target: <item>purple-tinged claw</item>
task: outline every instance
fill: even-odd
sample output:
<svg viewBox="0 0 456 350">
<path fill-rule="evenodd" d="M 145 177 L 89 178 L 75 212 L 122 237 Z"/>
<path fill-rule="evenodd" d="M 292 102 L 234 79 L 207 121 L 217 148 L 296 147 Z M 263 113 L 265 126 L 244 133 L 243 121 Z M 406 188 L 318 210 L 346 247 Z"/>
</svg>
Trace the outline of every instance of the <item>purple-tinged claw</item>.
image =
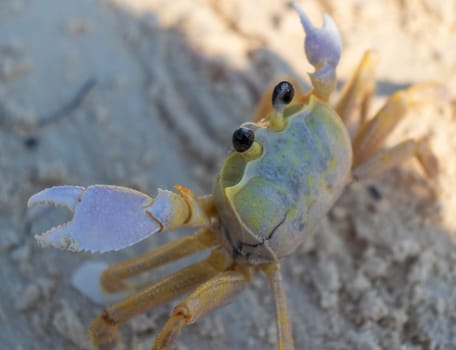
<svg viewBox="0 0 456 350">
<path fill-rule="evenodd" d="M 337 83 L 335 70 L 340 59 L 342 50 L 342 43 L 339 31 L 336 25 L 330 16 L 326 14 L 323 15 L 323 26 L 320 28 L 315 28 L 301 7 L 295 2 L 294 6 L 299 15 L 306 34 L 305 43 L 305 52 L 309 62 L 316 68 L 316 72 L 310 75 L 316 94 L 328 100 L 330 94 L 335 88 Z"/>
<path fill-rule="evenodd" d="M 73 251 L 103 252 L 122 249 L 138 242 L 157 232 L 162 231 L 162 225 L 145 212 L 145 207 L 152 203 L 152 198 L 140 192 L 128 188 L 104 185 L 94 185 L 87 188 L 72 186 L 59 186 L 46 189 L 32 196 L 28 202 L 28 206 L 41 205 L 63 205 L 74 212 L 74 216 L 71 221 L 51 229 L 43 234 L 34 237 L 44 246 L 52 246 L 62 249 Z"/>
<path fill-rule="evenodd" d="M 80 186 L 57 186 L 55 187 L 47 188 L 32 196 L 28 201 L 28 206 L 39 205 L 37 204 L 46 205 L 63 206 L 73 211 L 82 195 L 85 191 L 85 188 Z"/>
<path fill-rule="evenodd" d="M 125 298 L 128 296 L 128 292 L 120 292 L 109 294 L 103 291 L 100 284 L 100 278 L 103 272 L 108 266 L 106 263 L 98 261 L 90 261 L 82 264 L 73 275 L 71 281 L 74 287 L 80 292 L 89 298 L 93 302 L 101 306 L 108 306 Z"/>
</svg>

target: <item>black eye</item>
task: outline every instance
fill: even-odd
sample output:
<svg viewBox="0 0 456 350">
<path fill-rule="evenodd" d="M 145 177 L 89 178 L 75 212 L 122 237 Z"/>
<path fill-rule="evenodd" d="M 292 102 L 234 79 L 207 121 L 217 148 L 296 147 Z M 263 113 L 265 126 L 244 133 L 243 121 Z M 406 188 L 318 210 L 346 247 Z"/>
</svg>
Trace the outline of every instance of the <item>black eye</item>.
<svg viewBox="0 0 456 350">
<path fill-rule="evenodd" d="M 248 150 L 252 145 L 254 142 L 255 137 L 254 136 L 254 131 L 248 128 L 244 127 L 240 127 L 240 128 L 234 131 L 232 139 L 233 146 L 237 152 L 244 152 Z"/>
<path fill-rule="evenodd" d="M 294 89 L 291 83 L 287 81 L 282 81 L 276 85 L 273 91 L 272 98 L 272 103 L 274 108 L 279 110 L 281 106 L 288 105 L 292 100 L 294 96 Z"/>
</svg>

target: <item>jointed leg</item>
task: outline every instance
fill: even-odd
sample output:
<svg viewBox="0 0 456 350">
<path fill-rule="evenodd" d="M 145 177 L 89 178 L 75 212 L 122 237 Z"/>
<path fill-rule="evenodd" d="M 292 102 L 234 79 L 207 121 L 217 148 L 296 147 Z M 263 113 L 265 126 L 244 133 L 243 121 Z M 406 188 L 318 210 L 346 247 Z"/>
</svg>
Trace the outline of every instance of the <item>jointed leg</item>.
<svg viewBox="0 0 456 350">
<path fill-rule="evenodd" d="M 111 349 L 115 349 L 118 342 L 118 325 L 127 321 L 132 318 L 178 297 L 188 292 L 197 286 L 230 267 L 232 263 L 232 259 L 222 249 L 216 249 L 204 260 L 187 267 L 150 286 L 143 289 L 131 296 L 105 309 L 103 313 L 92 321 L 89 330 L 95 348 L 103 350 Z"/>
<path fill-rule="evenodd" d="M 290 322 L 288 313 L 286 293 L 283 286 L 281 273 L 280 272 L 280 267 L 277 263 L 263 266 L 263 270 L 268 278 L 270 284 L 272 288 L 275 302 L 276 315 L 277 333 L 278 341 L 277 339 L 278 346 L 278 350 L 294 350 L 294 344 L 292 334 L 292 328 Z"/>
<path fill-rule="evenodd" d="M 100 281 L 103 290 L 109 293 L 114 293 L 130 288 L 129 284 L 125 279 L 141 273 L 177 260 L 215 245 L 215 235 L 209 228 L 204 228 L 192 234 L 170 242 L 140 256 L 121 262 L 111 265 L 101 274 Z"/>
<path fill-rule="evenodd" d="M 182 186 L 174 186 L 177 192 L 158 189 L 157 197 L 153 198 L 143 193 L 129 188 L 109 185 L 94 185 L 86 188 L 78 186 L 57 186 L 45 189 L 31 197 L 28 202 L 28 206 L 43 205 L 57 205 L 66 207 L 74 213 L 72 220 L 61 225 L 56 226 L 36 237 L 40 244 L 73 251 L 105 252 L 115 250 L 119 250 L 132 245 L 156 233 L 173 231 L 181 227 L 207 227 L 215 213 L 215 207 L 212 195 L 198 197 L 189 189 Z"/>
<path fill-rule="evenodd" d="M 406 160 L 415 156 L 417 158 L 427 175 L 432 178 L 436 176 L 438 172 L 438 162 L 425 140 L 421 140 L 417 141 L 413 140 L 407 140 L 390 149 L 380 151 L 371 158 L 354 169 L 352 174 L 354 179 L 359 180 L 375 176 L 383 172 L 401 164 Z"/>
<path fill-rule="evenodd" d="M 407 111 L 416 106 L 419 106 L 427 103 L 439 101 L 445 94 L 445 90 L 442 85 L 431 83 L 417 84 L 405 90 L 394 93 L 388 100 L 384 107 L 368 122 L 361 128 L 355 137 L 353 142 L 354 158 L 354 167 L 358 166 L 366 161 L 381 148 L 386 138 L 394 129 L 405 115 Z"/>
<path fill-rule="evenodd" d="M 251 268 L 238 266 L 237 270 L 224 272 L 214 277 L 199 287 L 182 302 L 173 309 L 171 316 L 156 339 L 152 350 L 170 350 L 174 342 L 184 326 L 194 323 L 212 311 L 229 303 L 243 290 L 249 281 L 252 273 Z"/>
<path fill-rule="evenodd" d="M 378 59 L 377 55 L 374 51 L 370 50 L 365 52 L 355 72 L 350 80 L 345 85 L 340 96 L 338 101 L 335 105 L 335 110 L 345 123 L 349 129 L 351 136 L 365 123 L 372 95 L 373 95 L 375 87 L 375 76 L 374 72 Z"/>
</svg>

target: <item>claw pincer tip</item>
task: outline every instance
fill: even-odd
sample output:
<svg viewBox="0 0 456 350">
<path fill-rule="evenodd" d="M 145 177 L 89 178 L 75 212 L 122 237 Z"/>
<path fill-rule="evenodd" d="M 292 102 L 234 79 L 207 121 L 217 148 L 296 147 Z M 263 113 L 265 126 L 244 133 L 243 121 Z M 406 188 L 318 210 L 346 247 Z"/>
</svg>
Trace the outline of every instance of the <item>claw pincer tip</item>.
<svg viewBox="0 0 456 350">
<path fill-rule="evenodd" d="M 37 193 L 29 198 L 27 205 L 30 207 L 38 205 L 46 205 L 63 206 L 73 211 L 85 190 L 84 187 L 78 186 L 72 186 L 68 185 L 66 186 L 56 186 L 45 189 Z"/>
<path fill-rule="evenodd" d="M 43 190 L 30 198 L 28 202 L 29 206 L 42 205 L 59 205 L 69 208 L 74 214 L 72 220 L 66 223 L 52 228 L 43 234 L 36 236 L 37 241 L 44 246 L 51 246 L 66 250 L 75 251 L 103 252 L 122 249 L 146 238 L 152 234 L 160 231 L 160 226 L 147 215 L 144 210 L 144 205 L 152 200 L 147 195 L 130 189 L 117 186 L 95 185 L 87 188 L 76 186 L 58 186 Z"/>
<path fill-rule="evenodd" d="M 316 71 L 310 75 L 316 94 L 327 99 L 336 86 L 336 75 L 335 71 L 341 56 L 342 48 L 342 43 L 340 35 L 336 25 L 330 16 L 326 14 L 323 17 L 323 26 L 320 28 L 315 28 L 303 9 L 295 2 L 294 7 L 298 13 L 303 27 L 306 34 L 305 43 L 305 51 L 308 61 L 315 67 Z"/>
</svg>

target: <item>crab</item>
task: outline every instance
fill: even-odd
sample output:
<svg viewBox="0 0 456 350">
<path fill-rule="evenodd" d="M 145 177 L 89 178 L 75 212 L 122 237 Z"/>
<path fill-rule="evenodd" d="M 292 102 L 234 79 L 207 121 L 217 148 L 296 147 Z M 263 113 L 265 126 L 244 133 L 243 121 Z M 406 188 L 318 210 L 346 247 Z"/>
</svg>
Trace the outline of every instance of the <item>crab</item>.
<svg viewBox="0 0 456 350">
<path fill-rule="evenodd" d="M 217 176 L 213 194 L 198 197 L 188 188 L 175 185 L 175 191 L 159 190 L 155 198 L 130 188 L 106 185 L 94 185 L 86 188 L 77 186 L 58 186 L 45 189 L 29 198 L 28 205 L 63 205 L 75 213 L 70 221 L 35 237 L 40 244 L 73 251 L 105 252 L 123 249 L 157 233 L 173 231 L 182 227 L 198 228 L 194 233 L 175 240 L 142 255 L 110 266 L 100 272 L 100 288 L 107 294 L 125 293 L 134 288 L 129 278 L 207 249 L 207 257 L 139 290 L 108 307 L 90 323 L 89 332 L 94 347 L 98 349 L 115 349 L 119 342 L 118 326 L 138 315 L 185 295 L 184 299 L 175 306 L 169 318 L 156 338 L 152 349 L 171 349 L 182 329 L 230 302 L 243 291 L 256 273 L 263 272 L 272 290 L 275 305 L 278 349 L 293 350 L 294 346 L 281 270 L 281 264 L 315 229 L 322 218 L 326 215 L 347 185 L 380 174 L 414 157 L 420 162 L 426 176 L 432 179 L 438 175 L 438 162 L 425 139 L 408 139 L 391 148 L 383 147 L 386 138 L 410 109 L 439 98 L 442 86 L 432 83 L 418 84 L 393 94 L 371 119 L 367 115 L 369 102 L 374 90 L 374 68 L 377 57 L 374 51 L 367 51 L 335 104 L 330 104 L 330 97 L 336 87 L 336 68 L 341 55 L 341 39 L 337 28 L 330 16 L 324 15 L 322 28 L 316 28 L 301 8 L 294 4 L 305 32 L 305 55 L 315 71 L 309 75 L 312 87 L 307 91 L 301 91 L 291 79 L 282 81 L 266 91 L 259 104 L 255 118 L 234 131 L 232 139 L 233 149 L 226 157 Z"/>
</svg>

